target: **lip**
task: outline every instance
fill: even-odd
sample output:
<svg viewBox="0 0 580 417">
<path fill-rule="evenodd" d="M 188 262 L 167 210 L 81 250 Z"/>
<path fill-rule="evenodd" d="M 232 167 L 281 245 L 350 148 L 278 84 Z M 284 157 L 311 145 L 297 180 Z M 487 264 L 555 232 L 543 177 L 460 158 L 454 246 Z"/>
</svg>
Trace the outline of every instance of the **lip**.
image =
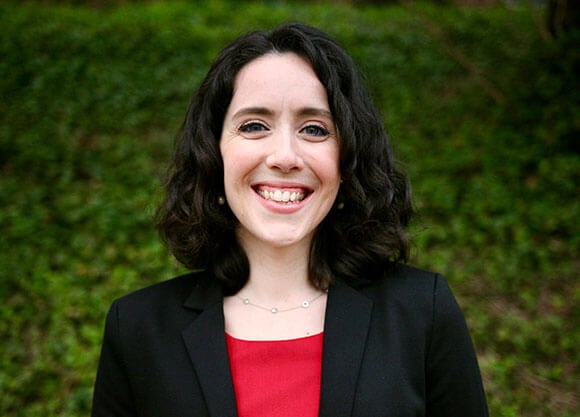
<svg viewBox="0 0 580 417">
<path fill-rule="evenodd" d="M 293 213 L 301 209 L 311 197 L 314 192 L 312 188 L 303 184 L 294 182 L 259 182 L 250 184 L 254 194 L 261 204 L 269 210 L 277 213 L 288 214 Z M 262 189 L 275 190 L 304 193 L 304 197 L 301 201 L 289 203 L 285 202 L 280 202 L 273 200 L 264 198 L 258 191 Z"/>
</svg>

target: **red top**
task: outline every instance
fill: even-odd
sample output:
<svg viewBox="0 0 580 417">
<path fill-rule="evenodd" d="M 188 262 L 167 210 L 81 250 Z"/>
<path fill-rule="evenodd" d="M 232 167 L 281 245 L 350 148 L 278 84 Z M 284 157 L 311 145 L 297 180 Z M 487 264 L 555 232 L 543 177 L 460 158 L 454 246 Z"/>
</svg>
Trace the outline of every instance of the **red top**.
<svg viewBox="0 0 580 417">
<path fill-rule="evenodd" d="M 322 359 L 323 333 L 296 339 L 273 341 L 257 341 L 236 339 L 226 333 L 226 338 L 239 417 L 317 417 L 319 411 Z"/>
</svg>

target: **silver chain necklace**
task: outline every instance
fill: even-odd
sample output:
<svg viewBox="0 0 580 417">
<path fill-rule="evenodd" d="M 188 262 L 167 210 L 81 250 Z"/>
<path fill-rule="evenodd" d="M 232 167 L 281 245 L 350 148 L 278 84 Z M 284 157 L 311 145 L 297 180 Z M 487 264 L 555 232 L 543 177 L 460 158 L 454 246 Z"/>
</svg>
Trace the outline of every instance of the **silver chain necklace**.
<svg viewBox="0 0 580 417">
<path fill-rule="evenodd" d="M 242 301 L 241 302 L 245 305 L 251 306 L 274 314 L 287 312 L 299 309 L 308 309 L 311 305 L 314 302 L 320 298 L 329 291 L 327 290 L 322 290 L 324 291 L 313 298 L 309 300 L 304 300 L 300 305 L 293 307 L 285 309 L 280 309 L 276 307 L 267 307 L 260 305 L 251 302 L 249 298 L 242 297 L 238 295 L 235 296 Z"/>
</svg>

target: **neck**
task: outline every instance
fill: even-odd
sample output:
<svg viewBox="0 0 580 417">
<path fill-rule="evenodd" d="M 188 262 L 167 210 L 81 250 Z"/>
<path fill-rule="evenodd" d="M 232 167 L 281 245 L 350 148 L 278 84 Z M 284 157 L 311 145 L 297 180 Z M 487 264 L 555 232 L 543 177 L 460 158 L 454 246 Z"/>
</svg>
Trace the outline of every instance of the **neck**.
<svg viewBox="0 0 580 417">
<path fill-rule="evenodd" d="M 314 293 L 313 288 L 308 278 L 308 268 L 310 245 L 309 241 L 295 245 L 282 247 L 274 247 L 270 245 L 257 245 L 246 242 L 242 245 L 248 257 L 250 268 L 250 275 L 248 283 L 240 292 L 251 293 L 254 298 L 272 301 L 292 299 L 297 296 L 304 297 Z"/>
<path fill-rule="evenodd" d="M 292 245 L 278 246 L 244 236 L 238 236 L 241 245 L 245 250 L 250 266 L 250 276 L 246 285 L 234 296 L 224 298 L 224 312 L 227 332 L 235 337 L 251 340 L 281 340 L 306 336 L 323 331 L 326 306 L 326 296 L 312 286 L 308 278 L 308 267 L 310 248 L 310 238 Z M 303 308 L 305 300 L 308 306 Z"/>
</svg>

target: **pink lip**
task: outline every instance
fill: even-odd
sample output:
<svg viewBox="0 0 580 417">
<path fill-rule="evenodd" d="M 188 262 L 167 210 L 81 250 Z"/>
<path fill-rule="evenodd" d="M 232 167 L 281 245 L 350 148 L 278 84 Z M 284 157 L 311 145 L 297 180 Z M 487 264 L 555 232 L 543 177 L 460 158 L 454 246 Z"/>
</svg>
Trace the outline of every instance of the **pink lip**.
<svg viewBox="0 0 580 417">
<path fill-rule="evenodd" d="M 263 182 L 252 184 L 251 187 L 254 191 L 256 197 L 264 207 L 273 212 L 283 214 L 291 214 L 301 209 L 311 197 L 312 193 L 312 189 L 303 184 L 295 183 L 286 183 L 288 182 L 280 183 Z M 273 200 L 268 200 L 264 198 L 257 191 L 262 189 L 271 190 L 277 190 L 293 192 L 300 192 L 305 194 L 305 196 L 300 202 L 287 203 L 283 203 Z"/>
<path fill-rule="evenodd" d="M 251 184 L 251 187 L 254 188 L 264 187 L 280 189 L 298 189 L 302 190 L 311 191 L 311 188 L 303 184 L 295 182 L 269 182 L 263 181 L 265 182 L 258 182 Z"/>
</svg>

